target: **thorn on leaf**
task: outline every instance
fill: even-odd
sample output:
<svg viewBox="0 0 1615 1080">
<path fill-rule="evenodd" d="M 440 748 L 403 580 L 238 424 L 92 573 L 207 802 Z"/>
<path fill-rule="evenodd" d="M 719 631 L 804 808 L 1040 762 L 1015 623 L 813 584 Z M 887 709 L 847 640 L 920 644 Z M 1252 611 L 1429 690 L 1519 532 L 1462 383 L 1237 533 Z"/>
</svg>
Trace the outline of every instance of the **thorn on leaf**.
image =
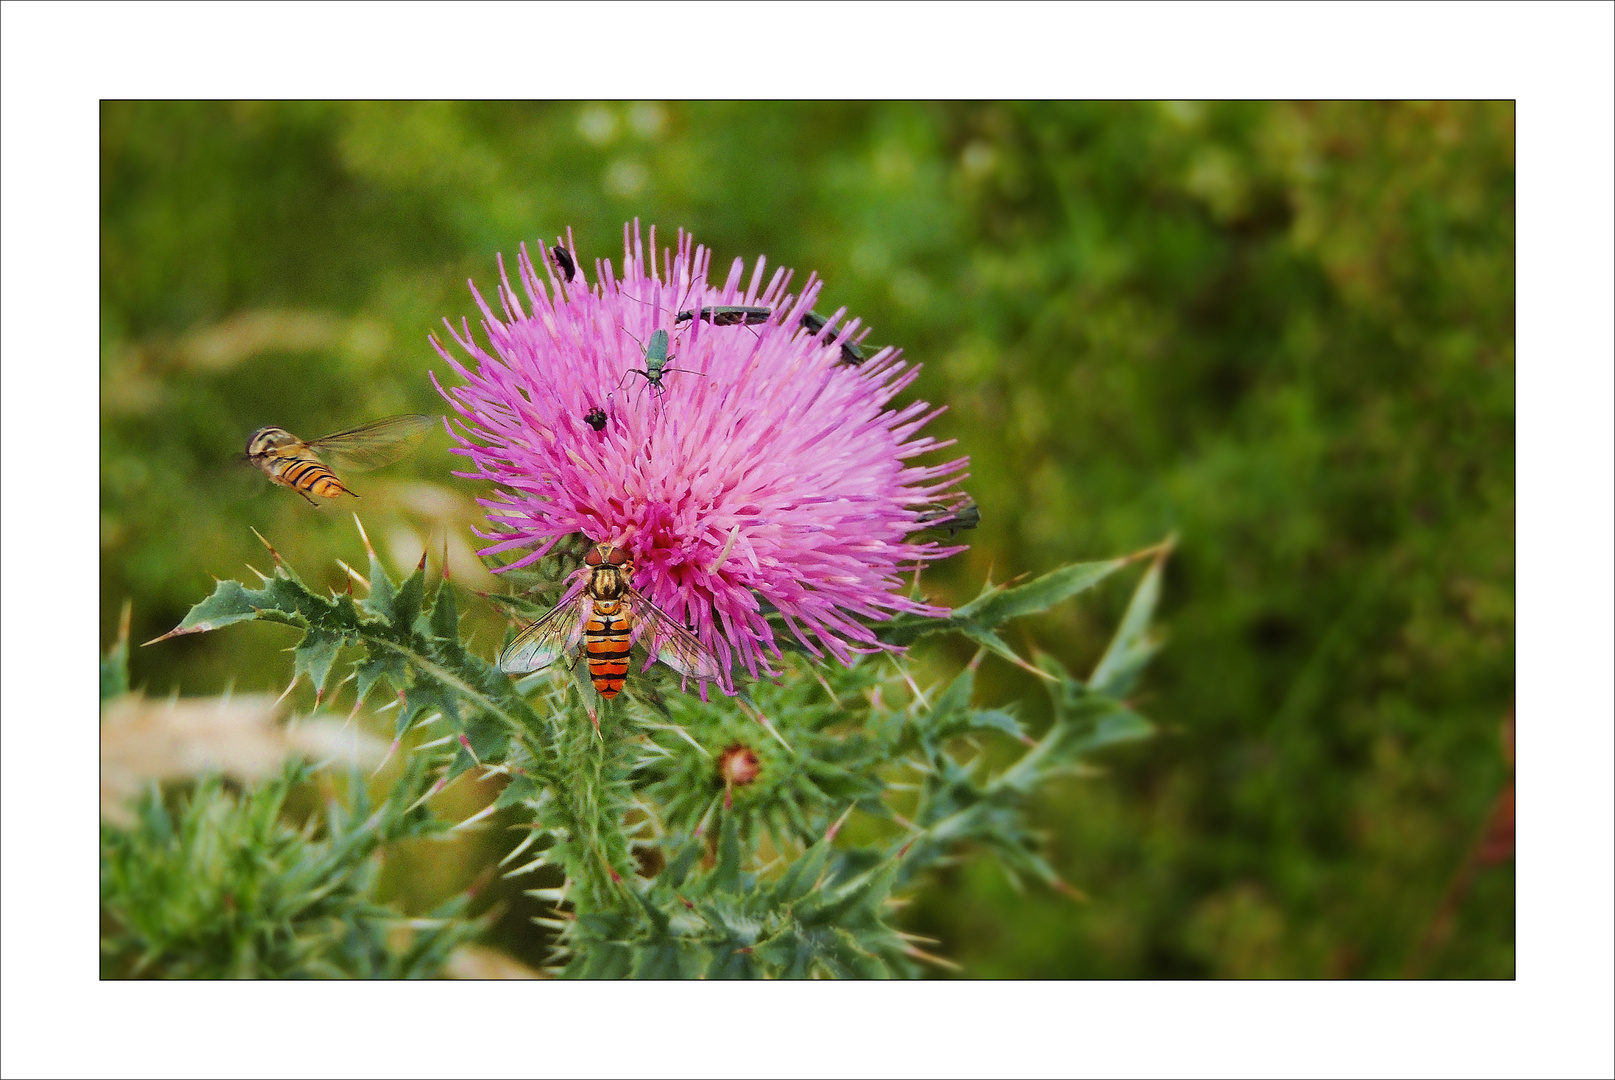
<svg viewBox="0 0 1615 1080">
<path fill-rule="evenodd" d="M 210 628 L 204 625 L 199 625 L 191 628 L 184 628 L 178 627 L 160 636 L 143 643 L 141 647 L 149 646 L 175 637 L 203 631 Z"/>
<path fill-rule="evenodd" d="M 854 808 L 855 804 L 850 804 L 840 817 L 830 827 L 827 831 L 824 838 L 826 842 L 833 841 L 835 837 L 851 813 Z"/>
<path fill-rule="evenodd" d="M 284 565 L 284 560 L 276 548 L 253 527 L 249 526 L 254 535 L 260 540 L 271 554 L 272 558 L 277 565 Z"/>
<path fill-rule="evenodd" d="M 374 559 L 376 556 L 375 552 L 369 540 L 361 521 L 356 512 L 353 517 L 366 550 L 370 558 Z"/>
<path fill-rule="evenodd" d="M 1088 902 L 1089 898 L 1083 891 L 1056 877 L 1051 883 L 1051 886 L 1064 895 L 1074 900 L 1082 902 Z"/>
</svg>

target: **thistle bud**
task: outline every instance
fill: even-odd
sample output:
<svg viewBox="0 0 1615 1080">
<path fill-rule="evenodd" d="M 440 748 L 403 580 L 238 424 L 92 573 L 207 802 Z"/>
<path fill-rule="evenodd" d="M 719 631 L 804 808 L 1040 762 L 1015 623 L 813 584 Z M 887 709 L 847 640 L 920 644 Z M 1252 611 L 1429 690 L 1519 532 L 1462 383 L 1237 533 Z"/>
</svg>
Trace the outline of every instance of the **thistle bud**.
<svg viewBox="0 0 1615 1080">
<path fill-rule="evenodd" d="M 760 762 L 754 751 L 744 744 L 736 743 L 723 751 L 718 760 L 718 771 L 726 786 L 742 786 L 752 783 L 757 777 L 760 771 Z"/>
</svg>

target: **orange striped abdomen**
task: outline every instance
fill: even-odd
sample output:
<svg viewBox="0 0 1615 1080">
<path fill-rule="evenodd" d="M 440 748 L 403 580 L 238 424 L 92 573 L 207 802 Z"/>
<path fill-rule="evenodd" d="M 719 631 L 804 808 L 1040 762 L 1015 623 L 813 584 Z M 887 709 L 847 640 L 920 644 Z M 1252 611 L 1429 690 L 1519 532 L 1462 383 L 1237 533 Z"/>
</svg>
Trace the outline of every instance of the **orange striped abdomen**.
<svg viewBox="0 0 1615 1080">
<path fill-rule="evenodd" d="M 601 696 L 608 699 L 615 697 L 623 687 L 628 669 L 631 633 L 633 622 L 629 608 L 621 599 L 607 600 L 595 598 L 592 614 L 585 624 L 585 644 L 591 680 Z"/>
<path fill-rule="evenodd" d="M 327 498 L 334 498 L 343 493 L 352 494 L 332 472 L 318 461 L 308 458 L 281 458 L 273 461 L 271 467 L 276 479 L 300 492 L 311 493 Z"/>
</svg>

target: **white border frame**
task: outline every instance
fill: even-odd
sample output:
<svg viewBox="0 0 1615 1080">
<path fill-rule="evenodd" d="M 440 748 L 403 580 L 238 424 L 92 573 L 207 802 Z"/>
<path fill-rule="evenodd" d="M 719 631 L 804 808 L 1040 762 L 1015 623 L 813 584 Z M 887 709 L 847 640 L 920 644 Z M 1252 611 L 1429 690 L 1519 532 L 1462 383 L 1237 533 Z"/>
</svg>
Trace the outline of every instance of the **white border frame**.
<svg viewBox="0 0 1615 1080">
<path fill-rule="evenodd" d="M 824 5 L 12 4 L 3 6 L 0 321 L 0 557 L 3 846 L 0 1051 L 6 1075 L 219 1075 L 544 1073 L 707 1075 L 1611 1075 L 1615 1010 L 1611 679 L 1615 334 L 1613 328 L 1615 14 L 1609 4 L 1482 4 Z M 1518 99 L 1518 451 L 1519 977 L 1516 983 L 1122 984 L 1038 983 L 739 987 L 557 984 L 210 985 L 97 982 L 93 949 L 97 864 L 61 839 L 95 829 L 95 713 L 83 667 L 97 647 L 96 445 L 86 436 L 97 415 L 98 100 L 104 97 L 519 97 L 557 93 L 633 97 L 1484 97 Z M 68 603 L 46 598 L 69 576 Z M 411 1029 L 433 1016 L 432 1037 Z"/>
</svg>

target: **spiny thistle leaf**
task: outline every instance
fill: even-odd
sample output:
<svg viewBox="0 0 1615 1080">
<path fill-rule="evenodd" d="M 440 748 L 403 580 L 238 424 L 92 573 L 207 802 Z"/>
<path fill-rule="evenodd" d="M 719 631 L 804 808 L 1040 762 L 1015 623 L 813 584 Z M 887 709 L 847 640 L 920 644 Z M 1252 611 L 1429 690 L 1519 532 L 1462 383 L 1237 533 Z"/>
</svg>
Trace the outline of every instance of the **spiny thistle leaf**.
<svg viewBox="0 0 1615 1080">
<path fill-rule="evenodd" d="M 1018 720 L 1010 713 L 997 709 L 981 710 L 972 708 L 970 704 L 974 691 L 975 669 L 967 666 L 949 685 L 928 710 L 912 711 L 910 721 L 926 751 L 935 754 L 946 740 L 978 731 L 999 731 L 1021 741 L 1025 741 L 1025 734 Z"/>
<path fill-rule="evenodd" d="M 294 654 L 294 678 L 307 674 L 319 697 L 323 697 L 328 680 L 338 652 L 345 641 L 344 635 L 312 626 L 296 647 Z"/>
<path fill-rule="evenodd" d="M 1156 557 L 1136 588 L 1124 617 L 1107 649 L 1088 680 L 1088 688 L 1094 692 L 1116 698 L 1124 697 L 1132 691 L 1144 667 L 1162 645 L 1149 631 L 1155 608 L 1159 600 L 1164 563 L 1171 545 L 1169 540 Z"/>
<path fill-rule="evenodd" d="M 233 580 L 220 582 L 211 595 L 193 608 L 177 628 L 155 641 L 254 620 L 294 625 L 306 631 L 295 649 L 294 677 L 309 676 L 317 692 L 323 695 L 340 648 L 358 645 L 365 653 L 354 662 L 360 703 L 384 680 L 406 697 L 399 719 L 399 735 L 428 711 L 439 711 L 462 733 L 477 719 L 505 724 L 513 735 L 537 733 L 545 725 L 495 666 L 460 647 L 453 589 L 445 582 L 430 601 L 426 597 L 424 564 L 395 586 L 376 556 L 370 552 L 369 596 L 356 603 L 351 596 L 320 597 L 309 590 L 277 556 L 274 575 L 254 591 Z"/>
<path fill-rule="evenodd" d="M 1017 587 L 1000 587 L 985 592 L 975 600 L 955 610 L 953 617 L 962 623 L 996 628 L 1009 620 L 1023 615 L 1041 612 L 1096 585 L 1128 563 L 1129 559 L 1115 559 L 1106 561 L 1068 564 Z"/>
<path fill-rule="evenodd" d="M 306 617 L 298 604 L 307 603 L 310 607 L 327 606 L 329 602 L 313 595 L 278 567 L 275 575 L 259 590 L 250 590 L 235 580 L 220 581 L 211 595 L 193 607 L 175 629 L 145 644 L 151 645 L 178 636 L 209 631 L 242 622 L 260 619 L 294 625 L 306 625 Z"/>
<path fill-rule="evenodd" d="M 111 698 L 121 696 L 129 691 L 128 659 L 129 655 L 129 631 L 131 608 L 126 602 L 120 620 L 120 631 L 118 640 L 102 657 L 100 663 L 100 700 L 104 702 Z"/>
<path fill-rule="evenodd" d="M 1133 561 L 1161 551 L 1162 544 L 1118 559 L 1068 564 L 1019 586 L 989 586 L 974 600 L 954 610 L 950 615 L 937 617 L 902 616 L 874 628 L 880 640 L 890 644 L 907 645 L 932 634 L 957 631 L 1015 662 L 1021 662 L 993 631 L 1011 619 L 1044 611 L 1093 587 Z"/>
<path fill-rule="evenodd" d="M 446 580 L 431 591 L 422 565 L 396 583 L 370 550 L 368 596 L 317 597 L 280 561 L 260 589 L 224 582 L 167 637 L 258 619 L 302 628 L 293 667 L 324 694 L 343 648 L 351 648 L 359 703 L 384 682 L 397 696 L 396 747 L 417 728 L 426 729 L 423 749 L 406 752 L 410 774 L 422 778 L 406 806 L 424 816 L 423 801 L 460 773 L 480 766 L 503 776 L 506 784 L 489 809 L 518 815 L 529 837 L 507 857 L 509 876 L 551 866 L 565 874 L 563 887 L 530 890 L 553 908 L 535 922 L 555 930 L 555 959 L 567 977 L 876 977 L 916 975 L 915 961 L 947 963 L 921 951 L 886 921 L 897 891 L 916 888 L 930 871 L 973 851 L 992 854 L 1014 881 L 1028 878 L 1072 894 L 1045 857 L 1027 811 L 1038 789 L 1079 769 L 1086 755 L 1154 730 L 1122 700 L 1157 646 L 1148 629 L 1160 589 L 1164 545 L 1121 559 L 1071 565 L 1018 586 L 994 587 L 943 619 L 897 619 L 876 628 L 884 641 L 902 643 L 950 630 L 1044 677 L 1055 703 L 1052 725 L 1033 741 L 1012 709 L 977 706 L 974 663 L 943 687 L 922 691 L 899 657 L 869 655 L 843 667 L 787 652 L 776 678 L 746 684 L 738 695 L 701 702 L 664 665 L 636 666 L 621 696 L 607 703 L 596 695 L 582 662 L 523 679 L 524 691 L 460 640 L 457 594 Z M 1156 556 L 1091 679 L 1076 679 L 1049 656 L 1034 667 L 1011 650 L 996 631 L 1010 618 L 1048 609 L 1151 553 Z M 306 890 L 375 849 L 364 833 L 387 815 L 370 810 L 361 789 L 349 808 L 331 807 L 331 841 L 295 888 Z M 533 570 L 535 584 L 557 586 L 582 547 L 574 543 Z M 315 948 L 275 961 L 287 970 L 336 973 L 341 965 Z M 1003 772 L 987 775 L 984 745 L 1020 750 Z M 541 609 L 507 596 L 494 601 L 507 614 L 525 620 Z M 174 825 L 148 806 L 145 833 L 154 842 Z M 837 839 L 842 822 L 862 810 L 857 843 Z M 450 827 L 425 816 L 412 827 L 422 834 Z M 642 864 L 635 856 L 654 846 L 661 852 Z M 758 853 L 771 847 L 778 857 L 763 866 Z"/>
<path fill-rule="evenodd" d="M 339 977 L 412 978 L 435 976 L 452 949 L 483 930 L 481 921 L 466 919 L 464 896 L 440 907 L 402 949 L 394 941 L 402 916 L 374 899 L 377 867 L 372 856 L 384 843 L 432 831 L 426 811 L 407 807 L 406 796 L 423 782 L 421 760 L 380 808 L 372 811 L 357 777 L 351 784 L 358 797 L 347 811 L 334 806 L 327 815 L 327 835 L 317 840 L 286 822 L 281 814 L 289 792 L 312 776 L 309 765 L 294 762 L 277 778 L 233 797 L 216 778 L 205 780 L 171 812 L 154 792 L 141 803 L 135 828 L 101 831 L 102 973 L 110 977 L 233 978 Z"/>
<path fill-rule="evenodd" d="M 691 836 L 677 842 L 674 857 L 662 874 L 633 893 L 634 906 L 609 917 L 581 914 L 571 923 L 565 940 L 574 957 L 563 973 L 570 977 L 595 978 L 625 973 L 635 977 L 687 977 L 726 978 L 879 977 L 909 973 L 901 937 L 882 921 L 879 914 L 896 878 L 894 858 L 871 871 L 859 871 L 855 863 L 841 863 L 830 838 L 823 839 L 792 862 L 772 885 L 759 885 L 754 875 L 741 870 L 740 829 L 728 819 L 721 825 L 716 863 L 709 869 L 691 874 L 703 845 Z"/>
</svg>

